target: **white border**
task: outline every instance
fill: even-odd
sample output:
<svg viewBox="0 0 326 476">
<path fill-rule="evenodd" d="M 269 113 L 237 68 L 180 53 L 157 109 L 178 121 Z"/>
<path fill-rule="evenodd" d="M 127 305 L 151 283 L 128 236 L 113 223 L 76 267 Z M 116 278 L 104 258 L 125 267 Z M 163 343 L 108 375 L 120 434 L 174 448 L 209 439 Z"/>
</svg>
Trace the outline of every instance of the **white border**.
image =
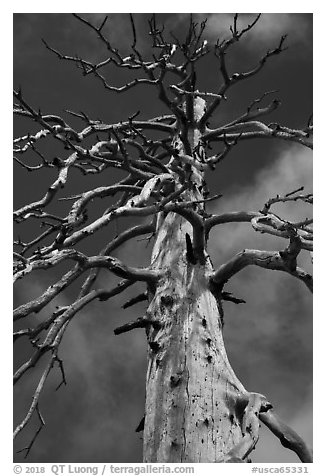
<svg viewBox="0 0 326 476">
<path fill-rule="evenodd" d="M 81 12 L 102 12 L 109 8 L 112 13 L 125 12 L 149 12 L 156 6 L 155 11 L 160 13 L 175 12 L 201 12 L 204 6 L 207 13 L 217 11 L 221 13 L 238 12 L 259 12 L 264 5 L 268 13 L 314 13 L 314 65 L 315 129 L 316 145 L 314 153 L 314 190 L 316 198 L 314 208 L 316 235 L 316 250 L 314 254 L 315 276 L 314 325 L 314 444 L 315 463 L 309 466 L 309 474 L 322 474 L 324 450 L 324 422 L 321 418 L 325 419 L 324 389 L 322 385 L 325 356 L 322 352 L 326 340 L 325 323 L 325 311 L 322 307 L 322 297 L 325 292 L 325 279 L 321 273 L 324 269 L 323 244 L 325 240 L 325 216 L 323 191 L 325 187 L 325 155 L 321 129 L 324 125 L 325 97 L 325 49 L 324 32 L 326 27 L 325 8 L 322 2 L 284 1 L 274 0 L 264 3 L 255 1 L 201 2 L 174 2 L 165 0 L 154 5 L 153 2 L 128 1 L 120 2 L 90 2 L 58 0 L 54 2 L 30 2 L 22 1 L 6 2 L 1 9 L 2 24 L 1 29 L 1 94 L 2 168 L 1 199 L 3 220 L 1 224 L 1 294 L 4 299 L 1 313 L 3 338 L 0 346 L 1 378 L 2 390 L 1 394 L 2 424 L 1 452 L 3 456 L 2 465 L 3 474 L 12 474 L 12 444 L 10 435 L 12 430 L 12 393 L 11 389 L 12 367 L 9 363 L 12 355 L 11 341 L 7 336 L 11 336 L 11 314 L 12 308 L 10 275 L 12 262 L 11 252 L 12 246 L 11 237 L 11 211 L 9 205 L 12 193 L 11 138 L 12 138 L 11 99 L 12 77 L 9 73 L 12 69 L 12 13 L 52 13 L 76 11 Z M 222 469 L 223 474 L 251 473 L 250 467 L 245 468 L 232 465 Z M 206 474 L 217 469 L 209 465 L 201 465 Z M 283 466 L 278 464 L 257 464 L 260 468 Z M 203 473 L 197 469 L 196 474 Z M 284 466 L 298 466 L 293 464 Z"/>
</svg>

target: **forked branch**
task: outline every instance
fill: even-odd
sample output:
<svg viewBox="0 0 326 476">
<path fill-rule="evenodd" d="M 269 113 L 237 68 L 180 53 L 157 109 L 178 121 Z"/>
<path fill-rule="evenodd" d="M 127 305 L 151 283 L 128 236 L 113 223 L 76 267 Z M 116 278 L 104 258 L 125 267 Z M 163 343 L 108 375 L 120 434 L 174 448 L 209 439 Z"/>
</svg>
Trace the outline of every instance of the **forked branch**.
<svg viewBox="0 0 326 476">
<path fill-rule="evenodd" d="M 273 409 L 269 409 L 267 412 L 259 414 L 259 419 L 272 431 L 274 435 L 278 437 L 281 443 L 284 447 L 289 449 L 295 452 L 298 456 L 301 462 L 306 463 L 312 463 L 313 461 L 312 453 L 302 438 L 290 427 L 281 420 L 279 416 L 275 413 Z"/>
<path fill-rule="evenodd" d="M 237 254 L 227 262 L 219 267 L 211 276 L 210 280 L 212 288 L 222 290 L 225 283 L 229 281 L 229 279 L 247 266 L 252 265 L 258 266 L 266 269 L 282 271 L 290 274 L 303 282 L 312 293 L 313 287 L 313 279 L 311 275 L 297 266 L 293 267 L 292 261 L 290 262 L 286 253 L 275 251 L 265 251 L 246 249 Z"/>
</svg>

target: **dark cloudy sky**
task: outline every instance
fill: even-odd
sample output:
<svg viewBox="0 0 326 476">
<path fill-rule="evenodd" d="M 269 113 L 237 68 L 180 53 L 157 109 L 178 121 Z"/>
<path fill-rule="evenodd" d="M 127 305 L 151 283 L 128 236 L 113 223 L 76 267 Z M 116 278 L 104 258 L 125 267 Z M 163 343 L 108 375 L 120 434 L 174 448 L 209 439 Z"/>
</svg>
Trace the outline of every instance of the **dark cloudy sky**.
<svg viewBox="0 0 326 476">
<path fill-rule="evenodd" d="M 94 303 L 73 319 L 63 341 L 61 355 L 65 363 L 68 385 L 54 393 L 61 376 L 54 372 L 47 385 L 40 403 L 46 424 L 29 457 L 28 462 L 141 462 L 142 436 L 134 431 L 143 415 L 145 393 L 146 341 L 141 329 L 115 338 L 112 332 L 116 326 L 143 314 L 145 307 L 140 304 L 130 310 L 122 311 L 121 304 L 144 288 L 137 284 L 107 303 Z M 270 399 L 278 413 L 312 446 L 312 300 L 305 286 L 290 276 L 268 270 L 248 268 L 234 278 L 228 289 L 247 301 L 246 305 L 225 304 L 225 338 L 228 355 L 238 376 L 248 390 L 263 393 Z M 64 109 L 86 112 L 92 118 L 100 118 L 108 123 L 117 122 L 140 110 L 142 119 L 166 112 L 151 89 L 140 87 L 121 96 L 106 92 L 95 79 L 82 77 L 73 65 L 61 62 L 44 48 L 41 38 L 63 53 L 98 61 L 106 58 L 106 51 L 88 29 L 68 14 L 14 14 L 14 87 L 21 86 L 26 100 L 44 113 L 59 114 L 70 120 Z M 296 128 L 304 127 L 312 110 L 312 14 L 265 14 L 246 40 L 234 47 L 228 57 L 233 73 L 251 69 L 267 49 L 277 46 L 281 34 L 287 33 L 289 49 L 280 56 L 272 58 L 260 75 L 234 88 L 211 125 L 220 124 L 244 112 L 248 104 L 268 90 L 278 89 L 277 95 L 283 106 L 269 117 L 266 122 L 278 121 L 284 125 Z M 240 210 L 259 210 L 269 197 L 286 193 L 302 185 L 312 192 L 312 152 L 300 146 L 274 141 L 257 141 L 240 145 L 208 178 L 211 191 L 223 193 L 224 197 L 208 209 L 213 213 Z M 285 248 L 285 242 L 275 237 L 256 234 L 248 224 L 230 224 L 217 227 L 211 235 L 209 252 L 216 267 L 245 247 L 271 250 Z M 33 176 L 15 165 L 15 208 L 42 196 L 53 177 L 52 170 Z M 296 455 L 284 449 L 276 438 L 262 428 L 261 438 L 253 457 L 256 462 L 298 462 Z M 108 32 L 111 42 L 127 55 L 131 38 L 131 30 L 127 14 L 109 14 Z M 17 305 L 42 293 L 54 279 L 53 275 L 35 273 L 32 277 L 18 284 L 15 295 Z M 15 389 L 15 424 L 20 422 L 30 404 L 31 394 L 42 369 L 35 369 Z M 198 21 L 208 17 L 206 38 L 212 44 L 227 33 L 232 18 L 232 14 L 195 14 Z M 131 264 L 146 265 L 150 254 L 143 241 L 133 240 L 118 251 L 117 256 Z M 214 58 L 202 60 L 198 80 L 200 89 L 215 91 L 218 84 L 218 64 Z M 116 175 L 85 178 L 72 172 L 71 185 L 62 196 L 80 192 L 99 185 L 107 185 Z M 184 14 L 162 14 L 157 17 L 166 24 L 165 29 L 182 36 L 189 17 Z M 136 14 L 135 21 L 138 31 L 138 46 L 148 58 L 150 42 L 146 38 L 148 14 Z M 305 218 L 310 213 L 308 207 L 290 204 L 276 207 L 275 212 L 289 219 Z M 76 286 L 64 293 L 47 309 L 26 322 L 26 327 L 46 317 L 56 305 L 67 305 L 76 291 Z M 83 249 L 93 254 L 116 233 L 116 229 L 104 231 Z M 15 451 L 29 442 L 38 423 L 36 419 L 17 437 Z M 20 342 L 15 360 L 16 367 L 21 364 L 31 350 L 26 343 Z M 15 126 L 15 137 L 36 128 L 25 120 L 18 120 Z M 58 154 L 64 158 L 67 152 L 50 143 L 43 149 L 51 157 Z M 112 84 L 121 85 L 125 81 L 118 70 L 110 69 L 108 73 Z M 100 286 L 112 286 L 117 280 L 107 273 L 100 277 Z M 311 272 L 310 255 L 304 251 L 299 263 Z M 87 14 L 88 18 L 99 24 L 103 14 Z M 107 204 L 98 204 L 91 214 L 98 215 Z M 22 237 L 31 238 L 33 231 L 27 226 Z M 242 15 L 245 25 L 253 15 Z M 21 461 L 23 455 L 14 453 L 14 460 Z M 121 221 L 117 226 L 123 229 L 127 222 Z M 81 123 L 71 120 L 74 126 L 81 127 Z"/>
</svg>

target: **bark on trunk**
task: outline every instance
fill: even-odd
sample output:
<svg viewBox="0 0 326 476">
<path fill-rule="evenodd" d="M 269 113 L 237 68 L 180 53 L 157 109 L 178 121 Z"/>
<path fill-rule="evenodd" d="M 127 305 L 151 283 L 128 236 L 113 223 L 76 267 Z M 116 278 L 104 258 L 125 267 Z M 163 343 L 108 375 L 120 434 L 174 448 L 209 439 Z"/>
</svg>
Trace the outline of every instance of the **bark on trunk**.
<svg viewBox="0 0 326 476">
<path fill-rule="evenodd" d="M 239 397 L 245 393 L 245 389 L 235 375 L 228 361 L 223 342 L 221 321 L 218 303 L 208 288 L 207 274 L 213 270 L 208 259 L 205 265 L 192 265 L 186 258 L 185 233 L 191 234 L 190 225 L 182 218 L 170 213 L 167 217 L 159 233 L 153 254 L 153 266 L 166 270 L 165 278 L 159 283 L 154 297 L 149 307 L 148 312 L 152 319 L 158 322 L 161 327 L 151 328 L 148 334 L 149 344 L 149 359 L 146 389 L 146 403 L 144 437 L 144 462 L 216 462 L 236 445 L 242 437 L 240 425 L 242 412 L 236 403 Z"/>
<path fill-rule="evenodd" d="M 147 331 L 149 345 L 144 433 L 144 445 L 143 458 L 144 462 L 180 462 L 184 463 L 203 462 L 217 462 L 242 439 L 241 424 L 243 408 L 239 407 L 239 398 L 247 392 L 235 375 L 228 361 L 223 340 L 220 304 L 208 288 L 208 277 L 212 270 L 210 259 L 206 256 L 204 262 L 193 264 L 187 259 L 186 234 L 192 237 L 192 227 L 183 217 L 170 212 L 159 227 L 152 255 L 152 267 L 165 271 L 164 278 L 160 280 L 147 312 L 149 317 L 154 323 Z M 198 191 L 188 192 L 187 199 L 202 198 Z M 192 147 L 198 142 L 199 131 L 194 131 L 192 137 Z M 198 182 L 202 178 L 197 176 Z"/>
</svg>

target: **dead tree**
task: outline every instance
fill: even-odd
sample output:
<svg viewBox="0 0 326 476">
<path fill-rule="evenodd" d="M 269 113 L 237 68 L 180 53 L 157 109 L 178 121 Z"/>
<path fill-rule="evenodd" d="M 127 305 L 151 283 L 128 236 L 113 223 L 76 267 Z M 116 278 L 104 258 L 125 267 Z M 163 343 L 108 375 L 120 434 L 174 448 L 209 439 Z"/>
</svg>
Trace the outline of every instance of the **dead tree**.
<svg viewBox="0 0 326 476">
<path fill-rule="evenodd" d="M 63 262 L 73 263 L 71 268 L 42 294 L 14 310 L 14 321 L 24 322 L 24 318 L 38 312 L 81 276 L 87 275 L 76 299 L 31 328 L 22 326 L 14 332 L 14 341 L 27 337 L 32 346 L 31 356 L 14 373 L 14 384 L 18 383 L 45 355 L 48 360 L 26 415 L 14 432 L 15 436 L 25 428 L 34 413 L 40 420 L 39 432 L 45 424 L 39 408 L 39 399 L 47 378 L 57 363 L 65 383 L 64 367 L 59 355 L 60 344 L 67 328 L 77 313 L 94 300 L 106 301 L 139 281 L 146 283 L 147 291 L 126 303 L 126 307 L 141 301 L 148 301 L 148 308 L 143 316 L 116 329 L 115 335 L 144 327 L 148 343 L 148 362 L 145 417 L 139 429 L 144 431 L 143 462 L 246 462 L 258 439 L 260 420 L 278 437 L 283 445 L 296 453 L 302 462 L 312 462 L 312 455 L 303 440 L 277 416 L 272 405 L 264 395 L 246 390 L 235 374 L 228 360 L 223 340 L 223 301 L 243 302 L 224 288 L 232 277 L 248 265 L 291 274 L 312 291 L 312 276 L 297 265 L 297 257 L 302 250 L 312 251 L 312 218 L 292 224 L 273 213 L 272 207 L 277 202 L 302 201 L 312 204 L 312 195 L 301 188 L 269 199 L 258 211 L 233 211 L 218 215 L 209 215 L 205 210 L 206 202 L 220 198 L 209 194 L 205 181 L 205 174 L 214 170 L 239 143 L 257 138 L 291 141 L 312 149 L 312 121 L 310 117 L 304 130 L 292 129 L 277 123 L 264 123 L 261 119 L 281 106 L 277 99 L 268 100 L 269 92 L 250 103 L 242 115 L 217 128 L 210 128 L 209 123 L 234 86 L 258 74 L 266 63 L 285 50 L 285 36 L 261 57 L 254 68 L 241 73 L 230 73 L 226 53 L 254 27 L 260 15 L 244 29 L 240 29 L 235 15 L 229 38 L 212 45 L 205 40 L 205 22 L 197 25 L 191 16 L 188 31 L 184 39 L 167 35 L 154 16 L 149 20 L 149 32 L 154 53 L 150 59 L 144 57 L 137 45 L 137 32 L 133 18 L 130 14 L 131 48 L 128 57 L 123 57 L 104 32 L 107 16 L 98 27 L 79 15 L 74 15 L 77 20 L 94 32 L 108 52 L 106 60 L 96 64 L 77 56 L 68 56 L 43 40 L 46 48 L 59 59 L 77 66 L 84 76 L 94 76 L 107 91 L 120 94 L 143 84 L 155 89 L 169 114 L 142 120 L 139 112 L 116 124 L 108 124 L 101 120 L 93 120 L 84 113 L 66 111 L 84 124 L 80 129 L 72 127 L 67 118 L 45 114 L 31 105 L 20 89 L 15 91 L 14 115 L 32 119 L 39 130 L 14 139 L 14 160 L 31 172 L 47 167 L 57 171 L 57 177 L 41 198 L 13 212 L 16 224 L 36 219 L 45 229 L 27 243 L 20 238 L 15 241 L 14 279 L 22 279 L 37 270 L 50 270 Z M 250 223 L 254 231 L 284 237 L 284 247 L 278 251 L 244 249 L 214 270 L 206 248 L 212 228 L 231 222 Z M 126 173 L 119 182 L 94 188 L 65 198 L 72 205 L 65 216 L 56 215 L 51 211 L 61 189 L 67 189 L 70 171 L 75 167 L 83 174 L 99 174 L 112 167 Z M 153 240 L 151 259 L 146 268 L 132 267 L 113 256 L 114 251 L 125 242 L 141 235 L 150 235 Z M 120 217 L 139 217 L 139 224 L 124 230 L 100 251 L 90 256 L 81 251 L 79 245 L 100 230 L 114 223 Z M 200 60 L 209 54 L 219 67 L 221 82 L 215 92 L 202 91 L 195 76 Z M 87 207 L 90 202 L 118 195 L 117 202 L 92 221 L 87 214 Z M 137 74 L 135 78 L 121 86 L 112 85 L 104 72 L 108 66 Z M 39 149 L 39 142 L 53 140 L 64 148 L 62 157 L 48 160 Z M 97 288 L 97 277 L 102 268 L 122 278 L 119 284 L 111 289 Z M 37 166 L 28 165 L 25 157 L 30 150 L 41 159 Z M 219 151 L 210 156 L 212 144 L 220 145 Z M 26 448 L 27 455 L 35 439 Z"/>
</svg>

